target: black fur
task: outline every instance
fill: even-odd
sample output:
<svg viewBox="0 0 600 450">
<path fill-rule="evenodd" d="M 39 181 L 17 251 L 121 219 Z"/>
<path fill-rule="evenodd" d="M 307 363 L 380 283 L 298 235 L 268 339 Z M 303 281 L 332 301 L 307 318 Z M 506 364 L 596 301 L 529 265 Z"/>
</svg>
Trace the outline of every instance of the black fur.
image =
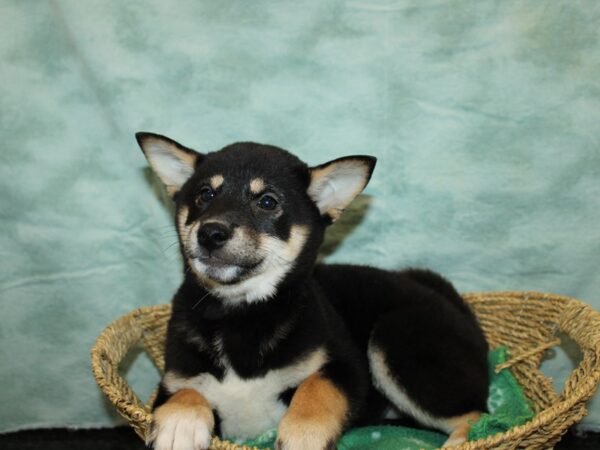
<svg viewBox="0 0 600 450">
<path fill-rule="evenodd" d="M 354 341 L 362 352 L 366 352 L 369 338 L 385 350 L 397 380 L 417 403 L 433 415 L 440 417 L 454 417 L 469 411 L 485 411 L 488 392 L 487 358 L 488 346 L 472 312 L 449 282 L 431 271 L 412 269 L 400 272 L 385 271 L 369 267 L 341 265 L 317 265 L 314 276 L 322 285 L 328 298 L 353 334 Z"/>
<path fill-rule="evenodd" d="M 190 211 L 187 223 L 213 216 L 225 217 L 232 228 L 242 225 L 286 241 L 293 225 L 304 225 L 311 231 L 293 269 L 279 284 L 276 294 L 267 300 L 234 305 L 227 304 L 207 290 L 190 269 L 183 241 L 184 280 L 173 300 L 173 314 L 169 323 L 165 357 L 165 369 L 189 378 L 207 372 L 221 381 L 225 373 L 220 354 L 211 344 L 218 334 L 222 340 L 222 349 L 232 369 L 243 379 L 262 377 L 270 370 L 285 367 L 317 348 L 325 348 L 329 360 L 320 372 L 339 388 L 349 400 L 350 412 L 346 425 L 370 423 L 381 419 L 384 407 L 390 403 L 371 385 L 367 355 L 369 341 L 385 352 L 394 377 L 415 402 L 432 415 L 439 417 L 454 417 L 473 411 L 485 411 L 488 391 L 487 344 L 473 314 L 450 283 L 437 274 L 424 270 L 386 271 L 364 266 L 314 264 L 330 217 L 321 213 L 307 193 L 310 180 L 310 168 L 296 157 L 279 148 L 251 143 L 237 143 L 217 152 L 198 156 L 195 172 L 174 196 L 177 210 L 186 205 Z M 246 189 L 249 181 L 257 176 L 263 179 L 277 196 L 282 211 L 279 216 L 255 209 L 255 196 Z M 211 177 L 221 173 L 226 180 L 212 203 L 198 205 L 197 199 L 201 189 Z M 284 323 L 287 332 L 272 348 L 263 345 L 276 335 Z M 162 385 L 154 407 L 160 406 L 170 397 Z M 280 392 L 280 399 L 288 405 L 295 392 L 293 388 Z M 375 159 L 357 157 L 370 166 L 369 177 Z"/>
</svg>

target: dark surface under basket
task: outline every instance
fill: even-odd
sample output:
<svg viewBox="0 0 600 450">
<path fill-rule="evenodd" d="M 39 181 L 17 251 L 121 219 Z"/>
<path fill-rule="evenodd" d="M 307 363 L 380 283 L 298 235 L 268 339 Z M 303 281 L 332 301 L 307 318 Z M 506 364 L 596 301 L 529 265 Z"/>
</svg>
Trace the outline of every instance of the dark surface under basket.
<svg viewBox="0 0 600 450">
<path fill-rule="evenodd" d="M 0 447 L 4 450 L 63 450 L 68 448 L 90 450 L 142 450 L 147 448 L 131 428 L 124 426 L 120 427 L 91 430 L 72 430 L 66 429 L 32 430 L 6 434 L 0 434 Z M 600 449 L 600 433 L 589 433 L 583 437 L 569 432 L 563 438 L 554 449 L 559 450 L 595 450 Z"/>
</svg>

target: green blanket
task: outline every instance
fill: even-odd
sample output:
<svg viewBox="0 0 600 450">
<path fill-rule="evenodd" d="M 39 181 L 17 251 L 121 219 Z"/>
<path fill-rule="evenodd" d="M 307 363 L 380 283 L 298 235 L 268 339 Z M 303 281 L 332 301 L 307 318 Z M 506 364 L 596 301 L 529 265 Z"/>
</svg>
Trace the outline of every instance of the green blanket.
<svg viewBox="0 0 600 450">
<path fill-rule="evenodd" d="M 499 433 L 530 420 L 534 414 L 532 409 L 521 388 L 508 369 L 504 369 L 498 373 L 495 372 L 495 366 L 507 360 L 507 348 L 499 347 L 489 353 L 490 389 L 490 395 L 488 399 L 488 405 L 489 413 L 483 415 L 481 419 L 472 426 L 469 435 L 469 440 L 475 440 Z M 437 432 L 394 426 L 371 426 L 351 430 L 344 435 L 338 444 L 338 450 L 431 450 L 441 447 L 447 437 Z M 273 449 L 276 437 L 276 430 L 271 430 L 253 440 L 243 442 L 247 445 L 267 449 Z"/>
</svg>

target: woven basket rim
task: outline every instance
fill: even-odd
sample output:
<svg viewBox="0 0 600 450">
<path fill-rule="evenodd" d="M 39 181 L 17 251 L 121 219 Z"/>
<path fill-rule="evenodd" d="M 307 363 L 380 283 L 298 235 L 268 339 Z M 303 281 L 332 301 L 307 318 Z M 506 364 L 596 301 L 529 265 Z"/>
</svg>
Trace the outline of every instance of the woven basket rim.
<svg viewBox="0 0 600 450">
<path fill-rule="evenodd" d="M 533 291 L 491 291 L 487 292 L 470 292 L 462 294 L 466 301 L 471 304 L 490 302 L 499 298 L 508 298 L 518 300 L 547 301 L 556 302 L 564 308 L 569 307 L 597 326 L 597 332 L 583 349 L 582 342 L 577 342 L 586 353 L 595 358 L 593 369 L 585 377 L 574 391 L 566 397 L 561 396 L 547 408 L 538 412 L 533 419 L 508 431 L 453 447 L 457 450 L 467 450 L 501 448 L 500 444 L 511 442 L 532 434 L 538 429 L 549 426 L 568 411 L 574 411 L 572 421 L 558 431 L 556 442 L 569 426 L 581 419 L 586 414 L 585 403 L 593 394 L 600 380 L 600 314 L 589 305 L 574 298 L 562 295 Z M 108 379 L 109 371 L 118 377 L 119 355 L 125 354 L 130 347 L 142 341 L 144 333 L 139 319 L 156 314 L 170 314 L 171 304 L 161 304 L 139 307 L 113 321 L 101 333 L 91 351 L 92 372 L 100 388 L 143 439 L 152 419 L 152 415 L 149 405 L 145 405 L 130 388 L 126 381 L 121 379 L 117 386 Z M 221 450 L 253 450 L 249 447 L 238 445 L 215 437 L 211 448 Z M 121 348 L 114 358 L 110 356 L 118 342 Z M 531 370 L 538 370 L 535 366 Z"/>
</svg>

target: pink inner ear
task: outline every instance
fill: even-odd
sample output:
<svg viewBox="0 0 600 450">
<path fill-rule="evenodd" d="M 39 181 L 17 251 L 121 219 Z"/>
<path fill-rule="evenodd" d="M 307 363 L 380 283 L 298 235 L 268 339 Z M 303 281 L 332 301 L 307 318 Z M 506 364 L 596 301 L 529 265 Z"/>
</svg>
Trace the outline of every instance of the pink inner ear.
<svg viewBox="0 0 600 450">
<path fill-rule="evenodd" d="M 150 137 L 143 140 L 140 144 L 153 170 L 159 177 L 166 186 L 171 196 L 181 188 L 181 186 L 194 174 L 197 157 L 193 152 L 188 152 L 180 148 L 174 143 L 168 140 L 164 140 L 157 137 Z"/>
<path fill-rule="evenodd" d="M 339 215 L 356 196 L 363 190 L 367 183 L 369 174 L 369 168 L 364 162 L 357 160 L 342 160 L 313 170 L 311 174 L 311 183 L 309 187 L 308 192 L 322 214 L 328 214 L 335 220 Z"/>
</svg>

